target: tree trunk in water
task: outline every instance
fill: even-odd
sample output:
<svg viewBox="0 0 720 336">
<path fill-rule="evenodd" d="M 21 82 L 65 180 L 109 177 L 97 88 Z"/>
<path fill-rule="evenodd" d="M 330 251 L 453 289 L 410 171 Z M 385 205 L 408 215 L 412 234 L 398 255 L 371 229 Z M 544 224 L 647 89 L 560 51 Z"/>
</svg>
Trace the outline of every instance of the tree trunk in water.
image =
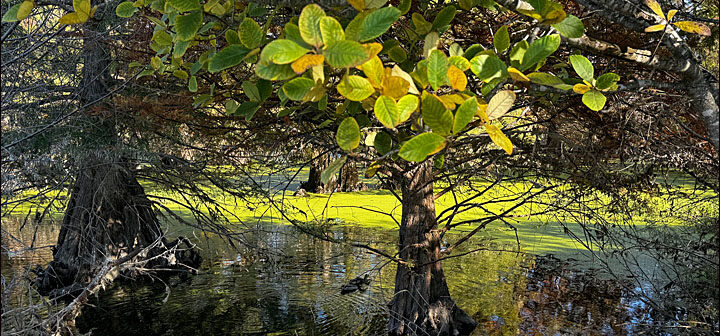
<svg viewBox="0 0 720 336">
<path fill-rule="evenodd" d="M 93 276 L 96 269 L 108 257 L 117 258 L 130 253 L 136 249 L 147 247 L 158 241 L 158 246 L 162 246 L 162 233 L 150 201 L 146 196 L 142 187 L 137 181 L 128 162 L 115 162 L 97 158 L 88 162 L 84 169 L 80 171 L 73 186 L 56 245 L 53 250 L 53 260 L 45 271 L 38 271 L 39 276 L 36 280 L 38 290 L 41 294 L 55 297 L 74 293 L 83 288 Z"/>
<path fill-rule="evenodd" d="M 346 192 L 359 191 L 364 189 L 364 185 L 360 182 L 358 174 L 357 166 L 355 161 L 348 161 L 341 169 L 339 175 L 338 187 L 338 191 Z"/>
<path fill-rule="evenodd" d="M 333 190 L 337 184 L 337 181 L 333 176 L 327 184 L 323 184 L 321 180 L 321 174 L 328 166 L 332 162 L 330 154 L 326 153 L 312 162 L 309 173 L 308 180 L 300 185 L 301 188 L 308 192 L 319 193 L 325 193 Z"/>
<path fill-rule="evenodd" d="M 475 328 L 477 323 L 461 309 L 456 306 L 450 295 L 440 260 L 440 237 L 437 227 L 432 180 L 432 160 L 427 160 L 406 173 L 401 183 L 402 197 L 402 217 L 399 240 L 400 258 L 410 265 L 398 265 L 395 282 L 395 295 L 390 304 L 390 317 L 388 328 L 390 335 L 414 335 L 419 334 L 442 335 L 469 335 Z"/>
</svg>

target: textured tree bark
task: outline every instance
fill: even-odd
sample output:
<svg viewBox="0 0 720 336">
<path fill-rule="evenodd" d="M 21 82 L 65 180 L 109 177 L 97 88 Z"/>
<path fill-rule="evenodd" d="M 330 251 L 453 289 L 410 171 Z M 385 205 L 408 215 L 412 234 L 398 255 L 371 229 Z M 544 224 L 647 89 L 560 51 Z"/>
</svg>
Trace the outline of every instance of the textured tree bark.
<svg viewBox="0 0 720 336">
<path fill-rule="evenodd" d="M 39 276 L 34 280 L 39 293 L 53 297 L 73 296 L 82 292 L 108 258 L 118 259 L 142 248 L 153 247 L 141 254 L 148 258 L 165 253 L 181 241 L 188 243 L 184 238 L 170 244 L 164 240 L 152 203 L 145 194 L 135 175 L 135 165 L 115 151 L 120 142 L 113 119 L 87 116 L 83 122 L 90 126 L 89 135 L 80 140 L 88 145 L 88 153 L 84 154 L 72 189 L 56 245 L 53 249 L 53 260 L 46 269 L 40 268 L 34 272 Z M 87 25 L 83 47 L 83 73 L 79 88 L 80 104 L 85 105 L 103 100 L 108 93 L 108 85 L 111 56 L 102 38 L 103 34 L 102 21 Z M 181 263 L 197 269 L 202 259 L 193 249 L 169 252 L 165 258 L 155 258 L 145 264 L 144 268 L 163 267 L 187 270 Z"/>
<path fill-rule="evenodd" d="M 331 158 L 330 154 L 325 154 L 312 161 L 307 181 L 302 183 L 299 187 L 308 192 L 319 193 L 323 193 L 328 192 L 335 188 L 337 181 L 334 177 L 326 184 L 322 183 L 321 179 L 321 175 L 331 162 Z"/>
<path fill-rule="evenodd" d="M 456 306 L 450 295 L 440 260 L 440 236 L 437 227 L 432 180 L 432 160 L 427 160 L 408 172 L 401 182 L 402 198 L 402 217 L 399 242 L 400 258 L 408 263 L 407 265 L 398 265 L 395 282 L 395 295 L 390 304 L 390 318 L 388 326 L 389 335 L 414 335 L 418 334 L 443 335 L 469 335 L 475 328 L 477 323 L 461 309 Z"/>
<path fill-rule="evenodd" d="M 359 178 L 358 173 L 357 166 L 355 161 L 348 161 L 341 169 L 339 174 L 338 185 L 337 187 L 338 191 L 346 192 L 359 191 L 362 187 Z"/>
</svg>

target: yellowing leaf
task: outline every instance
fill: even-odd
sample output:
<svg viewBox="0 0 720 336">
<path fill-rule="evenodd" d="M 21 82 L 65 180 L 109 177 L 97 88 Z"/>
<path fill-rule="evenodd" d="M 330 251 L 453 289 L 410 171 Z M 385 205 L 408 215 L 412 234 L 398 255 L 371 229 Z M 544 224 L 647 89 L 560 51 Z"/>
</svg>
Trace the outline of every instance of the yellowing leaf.
<svg viewBox="0 0 720 336">
<path fill-rule="evenodd" d="M 674 16 L 678 11 L 673 9 L 674 10 L 669 10 L 667 16 L 667 21 L 670 22 Z"/>
<path fill-rule="evenodd" d="M 306 54 L 293 62 L 291 65 L 292 69 L 298 74 L 305 72 L 309 68 L 318 65 L 322 64 L 324 61 L 324 56 L 322 55 Z"/>
<path fill-rule="evenodd" d="M 653 25 L 646 28 L 645 31 L 646 32 L 654 32 L 661 31 L 665 29 L 665 24 L 656 24 L 658 25 Z"/>
<path fill-rule="evenodd" d="M 451 85 L 453 89 L 460 91 L 464 91 L 466 88 L 468 82 L 464 72 L 453 65 L 449 65 L 447 74 Z"/>
<path fill-rule="evenodd" d="M 74 13 L 69 13 L 64 15 L 59 19 L 59 23 L 68 25 L 75 24 L 80 24 L 85 23 L 88 19 L 87 17 L 83 18 L 80 18 L 76 12 L 72 12 Z"/>
<path fill-rule="evenodd" d="M 366 50 L 368 54 L 370 57 L 375 56 L 377 56 L 383 48 L 382 44 L 374 42 L 372 43 L 366 43 L 361 45 L 366 49 Z"/>
<path fill-rule="evenodd" d="M 365 173 L 365 177 L 368 178 L 372 178 L 382 166 L 380 162 L 381 161 L 376 161 L 372 163 L 371 163 L 369 167 L 367 169 Z M 363 0 L 359 0 L 361 1 Z"/>
<path fill-rule="evenodd" d="M 363 71 L 365 75 L 374 87 L 378 88 L 382 86 L 383 82 L 384 74 L 384 68 L 381 60 L 376 56 L 372 56 L 368 61 L 357 67 L 359 69 Z"/>
<path fill-rule="evenodd" d="M 394 76 L 400 77 L 406 80 L 409 84 L 409 88 L 408 93 L 419 95 L 419 92 L 412 78 L 408 73 L 404 71 L 396 64 L 392 69 L 391 71 L 391 75 Z"/>
<path fill-rule="evenodd" d="M 687 32 L 694 33 L 705 36 L 711 36 L 711 31 L 709 27 L 701 23 L 689 21 L 680 21 L 672 24 L 680 29 Z"/>
<path fill-rule="evenodd" d="M 489 119 L 486 112 L 487 110 L 488 104 L 478 104 L 478 108 L 476 112 L 476 114 L 483 122 L 484 123 L 488 123 L 489 121 Z"/>
<path fill-rule="evenodd" d="M 73 7 L 79 18 L 87 20 L 91 15 L 90 16 L 91 8 L 91 0 L 73 0 Z"/>
<path fill-rule="evenodd" d="M 386 75 L 383 81 L 382 88 L 382 94 L 393 98 L 397 99 L 403 96 L 408 93 L 409 87 L 409 83 L 404 79 L 400 77 L 396 76 L 388 76 Z"/>
<path fill-rule="evenodd" d="M 579 94 L 583 94 L 590 90 L 591 88 L 590 86 L 583 84 L 577 84 L 573 86 L 573 91 Z"/>
<path fill-rule="evenodd" d="M 365 0 L 347 0 L 348 3 L 354 8 L 358 11 L 363 11 L 364 8 L 365 10 Z"/>
<path fill-rule="evenodd" d="M 451 98 L 450 95 L 444 95 L 440 96 L 437 96 L 440 100 L 446 109 L 450 110 L 454 110 L 456 106 L 455 100 Z"/>
<path fill-rule="evenodd" d="M 485 124 L 485 128 L 492 141 L 506 151 L 507 154 L 512 154 L 513 150 L 513 146 L 511 142 L 503 132 L 497 127 L 491 124 Z"/>
<path fill-rule="evenodd" d="M 496 119 L 501 117 L 509 111 L 512 107 L 516 98 L 515 93 L 509 90 L 502 90 L 495 94 L 490 100 L 488 104 L 487 111 L 487 115 L 490 120 Z"/>
<path fill-rule="evenodd" d="M 664 19 L 666 18 L 659 4 L 656 0 L 645 0 L 645 4 L 658 16 Z"/>
<path fill-rule="evenodd" d="M 556 24 L 562 21 L 566 18 L 567 15 L 565 11 L 561 9 L 557 9 L 559 10 L 553 10 L 548 13 L 547 14 L 542 22 L 545 24 L 551 25 Z"/>
<path fill-rule="evenodd" d="M 510 67 L 507 69 L 508 73 L 513 80 L 520 82 L 529 82 L 530 80 L 527 76 L 517 69 L 513 68 L 514 67 Z"/>
<path fill-rule="evenodd" d="M 28 17 L 34 7 L 34 3 L 29 0 L 25 0 L 19 7 L 17 11 L 17 18 L 18 20 L 22 20 Z"/>
</svg>

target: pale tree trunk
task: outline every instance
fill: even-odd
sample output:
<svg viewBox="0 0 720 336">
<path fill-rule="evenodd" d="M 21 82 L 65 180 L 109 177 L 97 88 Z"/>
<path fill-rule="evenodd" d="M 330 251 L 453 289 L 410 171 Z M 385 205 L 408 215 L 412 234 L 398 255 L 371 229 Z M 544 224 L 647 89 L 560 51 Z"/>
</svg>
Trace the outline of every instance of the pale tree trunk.
<svg viewBox="0 0 720 336">
<path fill-rule="evenodd" d="M 454 303 L 450 295 L 440 260 L 440 237 L 437 226 L 432 180 L 432 160 L 427 160 L 409 171 L 401 182 L 402 198 L 402 216 L 399 241 L 400 258 L 408 263 L 404 265 L 398 265 L 395 282 L 395 295 L 390 304 L 390 317 L 388 328 L 390 335 L 469 335 L 476 326 L 476 322 Z"/>
</svg>

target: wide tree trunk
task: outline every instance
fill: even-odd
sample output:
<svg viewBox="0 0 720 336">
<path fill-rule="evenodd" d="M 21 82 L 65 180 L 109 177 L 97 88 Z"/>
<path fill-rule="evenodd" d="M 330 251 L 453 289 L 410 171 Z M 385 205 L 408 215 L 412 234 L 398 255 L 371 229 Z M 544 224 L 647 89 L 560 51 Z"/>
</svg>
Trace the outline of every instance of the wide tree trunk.
<svg viewBox="0 0 720 336">
<path fill-rule="evenodd" d="M 440 237 L 437 226 L 432 180 L 432 160 L 427 160 L 408 171 L 401 181 L 402 199 L 402 216 L 399 241 L 400 258 L 408 263 L 407 265 L 398 265 L 395 282 L 395 295 L 390 304 L 390 317 L 388 328 L 390 335 L 469 335 L 475 328 L 477 323 L 461 309 L 456 306 L 450 295 L 440 260 Z"/>
<path fill-rule="evenodd" d="M 87 128 L 86 136 L 79 140 L 86 146 L 87 151 L 78 162 L 77 173 L 56 245 L 53 250 L 53 259 L 46 269 L 37 269 L 35 283 L 40 294 L 55 297 L 68 295 L 73 296 L 83 291 L 108 258 L 119 259 L 125 256 L 136 254 L 141 250 L 153 246 L 140 254 L 150 260 L 142 266 L 146 269 L 154 268 L 187 269 L 186 265 L 196 269 L 200 264 L 201 258 L 184 237 L 168 244 L 162 237 L 162 232 L 150 201 L 145 194 L 135 175 L 135 164 L 116 153 L 122 145 L 114 120 L 110 117 L 87 116 L 80 119 L 78 125 Z M 111 56 L 104 40 L 105 21 L 94 21 L 85 26 L 82 54 L 83 63 L 82 78 L 78 88 L 80 104 L 90 109 L 90 104 L 100 105 L 107 97 Z M 174 249 L 181 241 L 188 245 L 188 249 L 180 250 Z M 111 110 L 112 106 L 104 106 L 105 109 Z"/>
</svg>

